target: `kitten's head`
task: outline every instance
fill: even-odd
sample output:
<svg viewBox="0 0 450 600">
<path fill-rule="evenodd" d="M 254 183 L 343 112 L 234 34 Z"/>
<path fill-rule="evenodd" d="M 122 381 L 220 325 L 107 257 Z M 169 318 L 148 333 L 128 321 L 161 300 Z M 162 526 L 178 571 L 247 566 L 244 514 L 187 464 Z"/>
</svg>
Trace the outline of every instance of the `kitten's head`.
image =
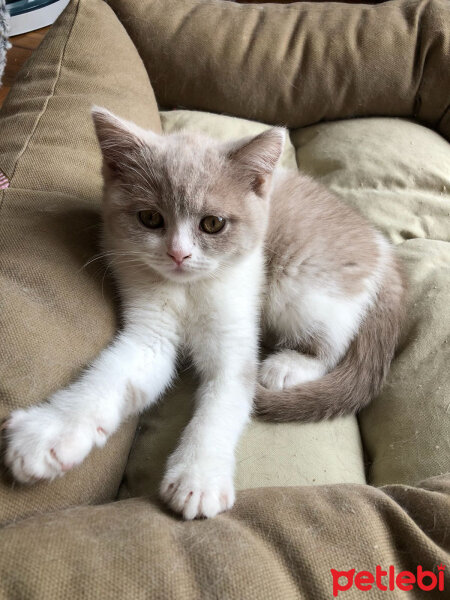
<svg viewBox="0 0 450 600">
<path fill-rule="evenodd" d="M 117 256 L 144 263 L 165 278 L 182 283 L 209 276 L 247 255 L 262 244 L 269 214 L 269 196 L 272 175 L 283 148 L 284 130 L 280 128 L 270 129 L 257 136 L 230 143 L 219 142 L 203 135 L 183 132 L 166 135 L 158 135 L 118 118 L 105 109 L 93 108 L 93 117 L 103 156 L 105 187 L 103 211 L 106 244 Z"/>
</svg>

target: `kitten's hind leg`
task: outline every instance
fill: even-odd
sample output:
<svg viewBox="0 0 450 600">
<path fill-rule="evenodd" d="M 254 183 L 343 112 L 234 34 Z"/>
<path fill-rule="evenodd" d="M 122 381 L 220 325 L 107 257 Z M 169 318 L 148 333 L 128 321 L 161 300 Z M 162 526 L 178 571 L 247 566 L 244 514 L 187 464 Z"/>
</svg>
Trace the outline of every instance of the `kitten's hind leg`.
<svg viewBox="0 0 450 600">
<path fill-rule="evenodd" d="M 294 350 L 285 349 L 276 352 L 267 357 L 261 364 L 259 374 L 259 380 L 262 385 L 268 389 L 273 390 L 280 390 L 318 379 L 327 373 L 327 368 L 325 362 L 320 359 L 310 355 L 303 354 Z"/>
</svg>

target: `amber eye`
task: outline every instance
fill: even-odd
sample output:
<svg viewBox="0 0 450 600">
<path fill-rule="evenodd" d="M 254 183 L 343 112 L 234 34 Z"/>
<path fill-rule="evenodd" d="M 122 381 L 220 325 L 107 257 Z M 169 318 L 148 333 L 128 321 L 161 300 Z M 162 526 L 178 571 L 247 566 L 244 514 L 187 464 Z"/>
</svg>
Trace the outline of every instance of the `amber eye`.
<svg viewBox="0 0 450 600">
<path fill-rule="evenodd" d="M 149 210 L 143 210 L 138 213 L 139 221 L 146 227 L 152 229 L 157 229 L 163 227 L 164 223 L 164 220 L 161 214 L 155 211 Z"/>
<path fill-rule="evenodd" d="M 207 216 L 202 219 L 200 223 L 200 226 L 203 231 L 209 234 L 217 233 L 222 230 L 225 225 L 225 219 L 221 217 L 210 215 L 212 216 Z"/>
</svg>

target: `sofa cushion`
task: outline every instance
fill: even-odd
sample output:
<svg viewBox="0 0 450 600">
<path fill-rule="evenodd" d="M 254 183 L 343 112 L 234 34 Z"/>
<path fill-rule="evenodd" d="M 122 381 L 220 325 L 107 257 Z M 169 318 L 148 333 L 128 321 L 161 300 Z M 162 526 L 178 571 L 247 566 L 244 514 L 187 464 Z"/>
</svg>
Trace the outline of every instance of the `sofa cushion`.
<svg viewBox="0 0 450 600">
<path fill-rule="evenodd" d="M 430 129 L 403 119 L 370 118 L 338 121 L 320 124 L 292 131 L 291 137 L 296 150 L 296 159 L 300 169 L 318 179 L 356 208 L 385 233 L 393 243 L 399 244 L 408 239 L 422 238 L 446 241 L 450 240 L 449 196 L 450 192 L 450 145 L 443 137 Z"/>
<path fill-rule="evenodd" d="M 440 564 L 448 566 L 442 573 L 445 590 L 450 589 L 448 519 L 450 508 L 450 479 L 437 477 L 416 488 L 398 485 L 378 489 L 364 485 L 351 485 L 258 489 L 239 492 L 234 509 L 213 519 L 182 522 L 142 497 L 95 507 L 80 507 L 30 519 L 2 528 L 0 538 L 0 597 L 33 600 L 70 598 L 96 600 L 111 598 L 195 600 L 199 598 L 285 600 L 334 598 L 332 571 L 368 571 L 375 575 L 376 564 L 387 573 L 390 566 L 396 573 L 407 570 L 416 575 L 419 567 L 436 575 Z M 438 590 L 423 592 L 415 584 L 414 591 L 406 593 L 394 585 L 394 591 L 383 591 L 375 586 L 364 594 L 353 582 L 352 588 L 340 592 L 338 598 L 353 600 L 364 598 L 440 598 L 446 595 Z M 343 588 L 348 581 L 344 577 L 339 580 Z M 385 574 L 380 582 L 385 586 L 388 578 Z"/>
<path fill-rule="evenodd" d="M 149 128 L 160 129 L 160 122 L 151 86 L 139 55 L 113 11 L 101 0 L 73 0 L 21 72 L 0 113 L 0 169 L 9 180 L 9 187 L 0 192 L 0 239 L 1 255 L 0 278 L 0 329 L 1 351 L 0 374 L 0 421 L 13 409 L 39 402 L 68 382 L 108 343 L 115 331 L 116 323 L 111 287 L 103 277 L 106 266 L 96 262 L 84 269 L 83 264 L 98 253 L 99 207 L 102 192 L 101 159 L 90 117 L 92 104 L 101 104 Z M 28 488 L 15 486 L 3 475 L 0 482 L 0 522 L 69 505 L 110 500 L 116 495 L 135 426 L 130 422 L 118 432 L 103 451 L 95 451 L 83 465 L 62 479 Z"/>
<path fill-rule="evenodd" d="M 367 481 L 376 485 L 398 482 L 413 484 L 427 477 L 450 471 L 450 414 L 449 410 L 450 374 L 448 367 L 450 360 L 450 312 L 448 306 L 450 289 L 450 144 L 432 130 L 404 120 L 374 118 L 343 121 L 317 125 L 291 132 L 299 167 L 325 184 L 374 223 L 396 244 L 409 280 L 407 316 L 399 349 L 383 392 L 360 416 L 362 438 L 371 464 Z"/>
<path fill-rule="evenodd" d="M 450 82 L 450 3 L 445 0 L 394 0 L 374 6 L 341 4 L 332 2 L 250 5 L 211 0 L 109 0 L 135 43 L 146 65 L 159 103 L 168 108 L 184 108 L 224 113 L 255 120 L 286 125 L 292 128 L 314 124 L 320 121 L 351 117 L 378 116 L 415 117 L 450 138 L 450 109 L 448 101 Z"/>
</svg>

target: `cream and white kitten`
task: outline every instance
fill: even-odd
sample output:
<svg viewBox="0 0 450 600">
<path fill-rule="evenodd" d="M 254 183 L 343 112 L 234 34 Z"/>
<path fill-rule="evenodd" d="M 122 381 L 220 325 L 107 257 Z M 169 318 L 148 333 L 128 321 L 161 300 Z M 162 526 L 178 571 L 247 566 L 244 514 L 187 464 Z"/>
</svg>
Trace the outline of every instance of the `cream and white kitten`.
<svg viewBox="0 0 450 600">
<path fill-rule="evenodd" d="M 177 355 L 181 352 L 189 354 L 201 377 L 194 416 L 184 431 L 177 449 L 170 457 L 161 487 L 162 498 L 185 518 L 210 517 L 233 506 L 234 448 L 255 404 L 257 413 L 272 420 L 316 420 L 356 411 L 378 393 L 389 368 L 398 337 L 405 289 L 391 246 L 365 220 L 308 177 L 276 168 L 284 143 L 285 130 L 275 127 L 255 137 L 224 144 L 201 135 L 182 132 L 160 137 L 97 107 L 92 113 L 104 159 L 104 245 L 113 264 L 122 299 L 124 325 L 113 342 L 75 383 L 53 395 L 45 404 L 13 412 L 6 424 L 7 441 L 6 462 L 18 482 L 57 477 L 82 462 L 94 446 L 102 446 L 124 419 L 151 406 L 160 397 L 175 375 Z M 271 352 L 258 368 L 260 330 Z"/>
</svg>

